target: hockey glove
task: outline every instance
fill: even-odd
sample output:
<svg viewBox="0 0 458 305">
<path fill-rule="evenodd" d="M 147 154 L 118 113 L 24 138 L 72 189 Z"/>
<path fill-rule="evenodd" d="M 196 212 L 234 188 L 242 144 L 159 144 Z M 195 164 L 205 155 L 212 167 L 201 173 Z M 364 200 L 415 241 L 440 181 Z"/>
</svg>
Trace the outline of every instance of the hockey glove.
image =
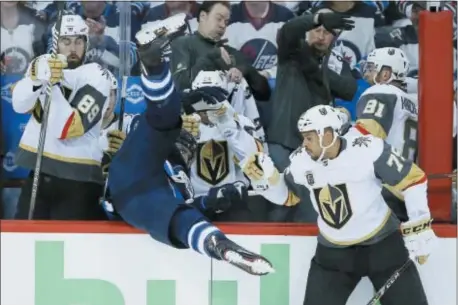
<svg viewBox="0 0 458 305">
<path fill-rule="evenodd" d="M 221 213 L 226 211 L 233 207 L 239 206 L 243 206 L 247 200 L 248 196 L 247 188 L 243 182 L 238 181 L 232 184 L 226 184 L 218 187 L 214 187 L 210 189 L 208 195 L 201 198 L 200 202 L 202 209 L 215 213 Z"/>
<path fill-rule="evenodd" d="M 313 20 L 316 25 L 321 25 L 328 31 L 335 35 L 335 30 L 342 30 L 349 31 L 354 28 L 354 21 L 348 16 L 337 13 L 319 13 L 314 16 Z"/>
<path fill-rule="evenodd" d="M 223 104 L 221 103 L 227 99 L 228 95 L 227 91 L 219 87 L 202 87 L 185 93 L 184 93 L 182 102 L 185 113 L 189 115 L 196 112 L 213 110 L 217 110 L 221 108 Z"/>
<path fill-rule="evenodd" d="M 200 116 L 194 113 L 195 114 L 187 115 L 182 115 L 182 119 L 183 123 L 182 128 L 189 132 L 193 136 L 197 139 L 199 138 L 200 134 L 200 126 L 201 120 Z"/>
<path fill-rule="evenodd" d="M 280 179 L 280 175 L 278 171 L 274 165 L 272 160 L 267 154 L 260 152 L 249 156 L 240 162 L 240 166 L 246 176 L 250 179 L 252 187 L 256 191 L 264 191 L 268 189 L 272 186 L 277 185 Z"/>
<path fill-rule="evenodd" d="M 112 130 L 107 133 L 108 142 L 108 152 L 114 155 L 120 148 L 122 145 L 126 137 L 126 133 L 122 131 L 116 130 Z"/>
<path fill-rule="evenodd" d="M 437 238 L 431 226 L 433 220 L 428 217 L 418 220 L 412 220 L 401 224 L 402 233 L 404 237 L 405 245 L 409 252 L 410 256 L 416 260 L 420 264 L 424 264 L 427 260 L 435 245 Z"/>
<path fill-rule="evenodd" d="M 49 54 L 45 54 L 38 57 L 34 59 L 31 63 L 29 67 L 29 75 L 32 80 L 38 85 L 42 85 L 50 81 L 52 85 L 60 82 L 63 77 L 63 71 L 67 66 L 67 61 L 64 55 L 59 54 L 55 57 L 53 57 Z"/>
</svg>

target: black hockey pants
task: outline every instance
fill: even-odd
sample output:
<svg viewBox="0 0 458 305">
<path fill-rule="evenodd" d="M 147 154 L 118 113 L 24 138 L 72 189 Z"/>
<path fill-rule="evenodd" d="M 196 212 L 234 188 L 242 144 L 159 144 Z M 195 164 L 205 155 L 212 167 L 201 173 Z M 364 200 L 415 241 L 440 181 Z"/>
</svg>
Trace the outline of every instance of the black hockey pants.
<svg viewBox="0 0 458 305">
<path fill-rule="evenodd" d="M 403 238 L 399 232 L 395 232 L 383 240 L 376 244 L 368 246 L 354 246 L 346 248 L 330 248 L 318 244 L 315 255 L 311 262 L 311 266 L 309 271 L 305 296 L 303 305 L 344 305 L 362 277 L 368 276 L 376 291 L 380 289 L 395 271 L 402 266 L 409 256 L 404 244 Z M 382 305 L 428 305 L 427 299 L 416 266 L 412 263 L 387 291 L 380 301 Z"/>
<path fill-rule="evenodd" d="M 40 180 L 34 212 L 33 219 L 40 220 L 106 220 L 107 218 L 102 207 L 98 202 L 103 193 L 103 185 L 90 182 L 83 182 L 64 179 L 44 174 L 40 174 Z M 15 219 L 27 219 L 28 217 L 33 180 L 33 172 L 31 172 L 21 190 L 21 194 L 19 198 Z"/>
</svg>

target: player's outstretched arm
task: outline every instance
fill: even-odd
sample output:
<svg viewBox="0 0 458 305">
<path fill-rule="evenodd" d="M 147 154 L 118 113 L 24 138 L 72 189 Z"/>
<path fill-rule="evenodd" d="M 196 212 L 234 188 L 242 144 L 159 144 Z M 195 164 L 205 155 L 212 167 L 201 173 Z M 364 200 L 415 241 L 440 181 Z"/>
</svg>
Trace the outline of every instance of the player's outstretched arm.
<svg viewBox="0 0 458 305">
<path fill-rule="evenodd" d="M 376 155 L 374 165 L 375 174 L 382 182 L 392 186 L 403 194 L 405 201 L 409 221 L 402 223 L 401 228 L 403 233 L 407 248 L 420 264 L 424 263 L 431 252 L 436 238 L 431 226 L 433 221 L 429 210 L 427 196 L 427 178 L 424 172 L 413 162 L 402 157 L 400 153 L 388 144 L 380 139 L 373 138 L 373 151 Z"/>
</svg>

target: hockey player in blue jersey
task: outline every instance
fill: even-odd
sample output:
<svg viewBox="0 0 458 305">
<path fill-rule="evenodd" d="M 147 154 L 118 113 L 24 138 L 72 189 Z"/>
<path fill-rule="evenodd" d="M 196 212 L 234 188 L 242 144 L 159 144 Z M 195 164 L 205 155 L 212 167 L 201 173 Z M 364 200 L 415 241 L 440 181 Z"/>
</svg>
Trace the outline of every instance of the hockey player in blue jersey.
<svg viewBox="0 0 458 305">
<path fill-rule="evenodd" d="M 265 275 L 273 271 L 271 263 L 263 257 L 243 248 L 227 238 L 218 228 L 211 224 L 199 210 L 185 201 L 192 200 L 192 189 L 185 171 L 194 152 L 186 153 L 186 147 L 175 145 L 181 131 L 181 105 L 189 112 L 219 109 L 224 98 L 220 91 L 211 88 L 193 92 L 184 99 L 176 90 L 167 63 L 162 60 L 162 53 L 168 43 L 167 33 L 169 29 L 165 28 L 159 32 L 142 31 L 144 35 L 150 34 L 154 39 L 137 36 L 138 50 L 142 68 L 141 82 L 147 105 L 145 112 L 134 122 L 127 137 L 113 159 L 109 170 L 109 185 L 113 205 L 117 212 L 125 221 L 133 226 L 146 231 L 156 240 L 176 248 L 190 248 L 202 254 L 218 260 L 223 260 L 253 275 Z M 183 188 L 178 187 L 183 181 L 189 187 Z M 176 163 L 181 165 L 183 170 L 177 169 Z M 224 190 L 218 195 L 225 196 Z"/>
</svg>

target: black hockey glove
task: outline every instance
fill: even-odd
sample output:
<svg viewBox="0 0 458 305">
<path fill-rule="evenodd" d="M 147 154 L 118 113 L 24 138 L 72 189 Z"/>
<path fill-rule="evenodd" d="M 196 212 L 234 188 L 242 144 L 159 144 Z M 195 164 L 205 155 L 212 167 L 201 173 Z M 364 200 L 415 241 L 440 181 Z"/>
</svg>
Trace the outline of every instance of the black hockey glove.
<svg viewBox="0 0 458 305">
<path fill-rule="evenodd" d="M 228 210 L 232 207 L 242 206 L 246 203 L 248 196 L 248 192 L 244 182 L 238 181 L 232 184 L 226 184 L 218 187 L 214 187 L 210 189 L 208 195 L 201 197 L 200 204 L 203 209 L 210 212 L 217 213 L 222 213 Z"/>
<path fill-rule="evenodd" d="M 223 104 L 221 103 L 227 99 L 229 95 L 227 91 L 219 87 L 202 87 L 197 89 L 184 93 L 182 102 L 185 113 L 189 115 L 196 112 L 212 110 L 217 110 L 221 108 Z"/>
<path fill-rule="evenodd" d="M 336 13 L 317 13 L 313 19 L 316 25 L 323 25 L 326 30 L 334 34 L 335 34 L 335 30 L 344 30 L 349 31 L 354 28 L 354 21 L 348 16 L 342 14 Z"/>
</svg>

